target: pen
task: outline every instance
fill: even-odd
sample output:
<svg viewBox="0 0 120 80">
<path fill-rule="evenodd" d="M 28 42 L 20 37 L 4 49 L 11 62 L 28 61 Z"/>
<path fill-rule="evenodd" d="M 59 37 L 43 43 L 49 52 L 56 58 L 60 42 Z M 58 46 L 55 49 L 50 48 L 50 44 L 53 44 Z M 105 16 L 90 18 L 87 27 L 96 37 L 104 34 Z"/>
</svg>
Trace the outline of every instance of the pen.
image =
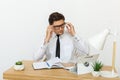
<svg viewBox="0 0 120 80">
<path fill-rule="evenodd" d="M 47 66 L 50 68 L 50 66 L 46 61 Z"/>
</svg>

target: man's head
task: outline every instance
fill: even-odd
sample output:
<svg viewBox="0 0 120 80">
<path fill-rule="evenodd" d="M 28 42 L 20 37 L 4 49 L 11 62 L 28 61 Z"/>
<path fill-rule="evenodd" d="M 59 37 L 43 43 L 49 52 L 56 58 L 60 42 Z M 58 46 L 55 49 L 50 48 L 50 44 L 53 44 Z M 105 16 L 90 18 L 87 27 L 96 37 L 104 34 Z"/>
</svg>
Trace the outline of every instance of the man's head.
<svg viewBox="0 0 120 80">
<path fill-rule="evenodd" d="M 65 22 L 65 18 L 61 13 L 55 12 L 51 14 L 50 13 L 49 20 L 49 24 L 53 26 L 53 30 L 56 34 L 61 35 L 64 33 L 64 28 L 65 24 L 64 20 Z"/>
</svg>

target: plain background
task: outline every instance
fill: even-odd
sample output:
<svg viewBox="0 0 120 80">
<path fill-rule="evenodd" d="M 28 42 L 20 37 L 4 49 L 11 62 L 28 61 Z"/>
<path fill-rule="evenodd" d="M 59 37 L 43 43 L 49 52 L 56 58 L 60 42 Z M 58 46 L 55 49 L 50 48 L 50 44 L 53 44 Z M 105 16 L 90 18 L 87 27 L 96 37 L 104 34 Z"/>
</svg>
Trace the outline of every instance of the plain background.
<svg viewBox="0 0 120 80">
<path fill-rule="evenodd" d="M 109 27 L 111 28 L 113 32 L 114 32 L 116 28 L 119 34 L 117 38 L 117 47 L 116 68 L 119 74 L 120 74 L 120 62 L 119 64 L 120 58 L 120 31 L 120 0 L 0 0 L 0 80 L 2 80 L 2 75 L 5 70 L 14 65 L 15 62 L 19 60 L 33 60 L 33 54 L 37 51 L 41 44 L 44 38 L 45 34 L 46 27 L 48 26 L 48 18 L 49 14 L 55 11 L 59 12 L 65 15 L 67 21 L 71 22 L 75 27 L 76 31 L 79 35 L 85 39 L 88 39 L 98 33 Z M 99 51 L 100 55 L 100 59 L 102 60 L 105 65 L 111 65 L 112 51 L 112 45 L 113 37 L 109 36 L 107 39 L 105 46 L 103 51 Z"/>
</svg>

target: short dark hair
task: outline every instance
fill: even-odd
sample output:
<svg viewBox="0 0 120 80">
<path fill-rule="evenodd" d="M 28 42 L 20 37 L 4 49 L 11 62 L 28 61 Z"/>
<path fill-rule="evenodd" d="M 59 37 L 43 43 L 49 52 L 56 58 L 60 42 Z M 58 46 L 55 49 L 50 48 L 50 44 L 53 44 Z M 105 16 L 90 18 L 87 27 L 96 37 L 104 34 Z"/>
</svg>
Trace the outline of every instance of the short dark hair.
<svg viewBox="0 0 120 80">
<path fill-rule="evenodd" d="M 49 19 L 50 20 L 48 20 L 50 25 L 52 25 L 54 21 L 57 21 L 63 19 L 61 20 L 65 20 L 65 18 L 63 14 L 56 12 L 52 12 L 54 13 L 50 14 Z"/>
</svg>

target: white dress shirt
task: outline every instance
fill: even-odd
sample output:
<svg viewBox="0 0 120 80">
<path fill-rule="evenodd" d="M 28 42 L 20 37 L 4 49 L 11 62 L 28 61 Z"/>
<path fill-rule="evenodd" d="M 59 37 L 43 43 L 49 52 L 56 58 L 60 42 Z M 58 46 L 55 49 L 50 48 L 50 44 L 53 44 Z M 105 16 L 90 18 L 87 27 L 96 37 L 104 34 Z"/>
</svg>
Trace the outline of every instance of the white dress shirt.
<svg viewBox="0 0 120 80">
<path fill-rule="evenodd" d="M 73 56 L 77 56 L 79 54 L 75 55 L 73 51 L 75 50 L 73 49 L 77 49 L 80 55 L 81 54 L 87 54 L 89 50 L 88 51 L 89 47 L 88 44 L 82 39 L 76 35 L 75 36 L 71 36 L 66 30 L 64 33 L 65 34 L 60 35 L 59 40 L 60 38 L 60 59 L 64 62 L 66 63 L 67 62 L 71 61 L 72 57 L 77 58 Z M 47 44 L 41 46 L 37 53 L 36 52 L 34 56 L 35 60 L 39 60 L 42 59 L 42 58 L 45 54 L 48 60 L 51 58 L 55 58 L 56 52 L 56 45 L 57 37 L 55 33 L 53 33 L 52 37 Z"/>
</svg>

